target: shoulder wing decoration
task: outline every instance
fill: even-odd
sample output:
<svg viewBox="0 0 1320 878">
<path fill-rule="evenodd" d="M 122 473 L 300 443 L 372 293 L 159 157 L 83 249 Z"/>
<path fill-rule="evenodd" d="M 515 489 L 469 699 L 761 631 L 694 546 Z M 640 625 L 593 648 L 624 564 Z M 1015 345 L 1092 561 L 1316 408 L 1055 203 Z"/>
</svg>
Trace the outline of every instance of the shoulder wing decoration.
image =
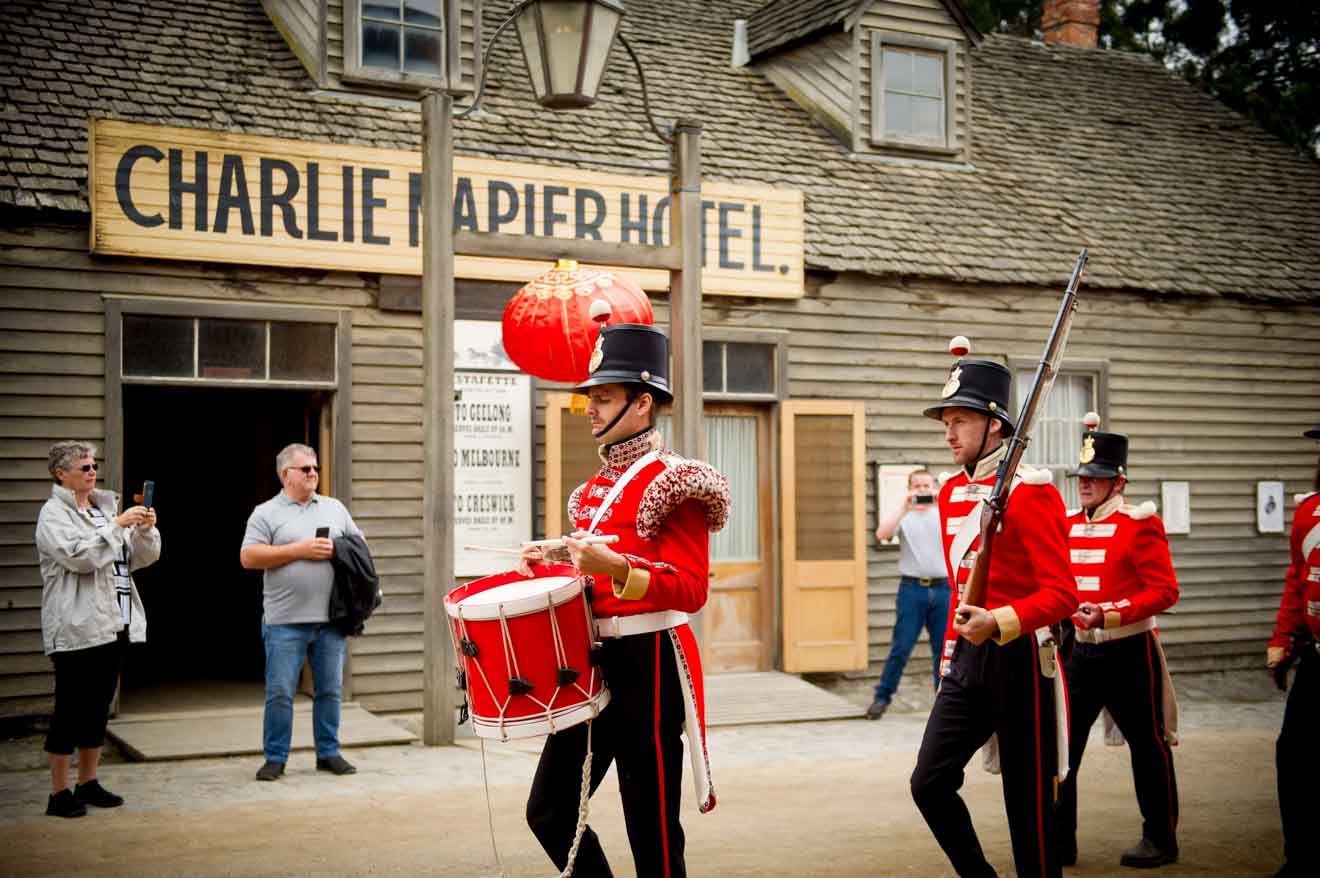
<svg viewBox="0 0 1320 878">
<path fill-rule="evenodd" d="M 654 478 L 645 488 L 637 514 L 637 532 L 643 539 L 655 539 L 664 521 L 680 504 L 690 499 L 699 501 L 705 508 L 705 519 L 710 532 L 719 532 L 728 521 L 731 499 L 727 478 L 708 463 L 675 456 L 665 456 L 666 469 Z"/>
<path fill-rule="evenodd" d="M 1156 513 L 1156 506 L 1153 501 L 1147 500 L 1140 504 L 1134 505 L 1125 503 L 1119 507 L 1119 511 L 1127 515 L 1135 520 L 1141 520 L 1149 518 Z"/>
<path fill-rule="evenodd" d="M 567 503 L 567 508 L 568 520 L 571 526 L 576 527 L 576 523 L 582 499 L 587 483 L 582 483 L 570 493 Z"/>
<path fill-rule="evenodd" d="M 1024 464 L 1020 464 L 1018 471 L 1021 478 L 1024 483 L 1032 485 L 1044 485 L 1052 483 L 1052 472 L 1047 468 L 1037 468 Z"/>
</svg>

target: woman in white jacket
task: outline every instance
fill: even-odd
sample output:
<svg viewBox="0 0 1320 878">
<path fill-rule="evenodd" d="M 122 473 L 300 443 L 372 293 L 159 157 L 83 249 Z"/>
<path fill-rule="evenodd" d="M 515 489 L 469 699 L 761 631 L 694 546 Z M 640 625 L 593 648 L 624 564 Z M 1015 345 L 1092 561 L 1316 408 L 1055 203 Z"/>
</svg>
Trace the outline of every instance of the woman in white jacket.
<svg viewBox="0 0 1320 878">
<path fill-rule="evenodd" d="M 154 510 L 137 505 L 117 515 L 118 497 L 111 491 L 96 490 L 97 468 L 92 444 L 68 441 L 51 446 L 48 465 L 53 481 L 51 496 L 39 513 L 35 539 L 43 579 L 42 614 L 43 644 L 55 667 L 55 707 L 45 745 L 51 769 L 52 789 L 46 814 L 72 818 L 86 813 L 86 806 L 116 807 L 124 800 L 101 787 L 96 775 L 107 721 L 127 642 L 144 642 L 146 634 L 145 614 L 130 573 L 158 559 L 161 543 Z M 69 789 L 68 775 L 75 747 L 79 752 L 77 788 Z"/>
</svg>

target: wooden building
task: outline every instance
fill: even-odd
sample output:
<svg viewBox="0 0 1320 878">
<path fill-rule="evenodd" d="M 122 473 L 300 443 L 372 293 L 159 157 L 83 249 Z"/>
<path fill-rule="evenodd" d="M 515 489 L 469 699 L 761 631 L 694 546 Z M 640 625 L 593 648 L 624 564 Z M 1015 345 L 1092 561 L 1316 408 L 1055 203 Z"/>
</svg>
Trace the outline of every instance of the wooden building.
<svg viewBox="0 0 1320 878">
<path fill-rule="evenodd" d="M 680 115 L 703 121 L 707 270 L 702 279 L 708 456 L 734 479 L 734 525 L 715 541 L 704 650 L 713 669 L 878 674 L 892 630 L 897 550 L 873 542 L 881 474 L 920 464 L 949 470 L 940 429 L 920 413 L 946 380 L 948 337 L 959 333 L 1028 380 L 1078 248 L 1093 254 L 1066 362 L 1031 454 L 1058 475 L 1075 459 L 1082 413 L 1093 408 L 1130 437 L 1133 499 L 1187 498 L 1187 531 L 1171 538 L 1183 598 L 1160 622 L 1175 671 L 1258 665 L 1281 588 L 1287 541 L 1257 517 L 1259 483 L 1284 482 L 1288 514 L 1316 461 L 1301 433 L 1320 414 L 1320 296 L 1311 267 L 1320 259 L 1320 169 L 1144 56 L 976 33 L 958 0 L 669 0 L 629 0 L 623 30 L 641 56 L 653 111 L 663 125 Z M 387 601 L 351 649 L 348 695 L 373 710 L 418 710 L 422 675 L 422 346 L 413 179 L 420 168 L 418 90 L 436 82 L 432 50 L 446 35 L 426 4 L 320 0 L 94 0 L 5 4 L 0 59 L 0 716 L 48 712 L 54 682 L 40 642 L 41 582 L 31 535 L 49 487 L 44 458 L 51 441 L 77 436 L 102 443 L 106 484 L 123 491 L 154 477 L 166 550 L 161 565 L 140 575 L 151 631 L 125 675 L 125 699 L 147 706 L 165 687 L 204 692 L 260 679 L 260 583 L 237 567 L 246 513 L 274 491 L 273 454 L 289 440 L 319 448 L 329 491 L 347 502 L 375 551 Z M 534 105 L 513 35 L 505 34 L 490 57 L 484 109 L 459 123 L 456 224 L 491 232 L 647 240 L 662 231 L 667 153 L 645 120 L 636 69 L 616 51 L 595 108 L 556 115 Z M 562 532 L 564 498 L 592 467 L 593 450 L 563 388 L 539 383 L 525 396 L 528 535 Z M 459 260 L 458 315 L 477 339 L 518 287 L 548 266 L 489 259 Z M 476 50 L 513 4 L 467 0 L 461 36 L 469 85 L 481 74 Z M 666 281 L 642 273 L 663 323 Z M 1085 41 L 1084 22 L 1054 31 Z M 909 669 L 924 675 L 924 644 Z"/>
</svg>

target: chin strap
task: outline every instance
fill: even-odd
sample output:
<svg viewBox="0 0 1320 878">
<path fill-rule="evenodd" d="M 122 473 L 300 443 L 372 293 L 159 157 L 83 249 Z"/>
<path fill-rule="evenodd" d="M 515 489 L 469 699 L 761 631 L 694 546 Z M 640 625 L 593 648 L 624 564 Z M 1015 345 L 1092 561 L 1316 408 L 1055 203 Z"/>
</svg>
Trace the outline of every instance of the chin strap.
<svg viewBox="0 0 1320 878">
<path fill-rule="evenodd" d="M 1086 510 L 1088 521 L 1096 509 L 1111 499 L 1117 486 L 1118 479 L 1114 478 L 1111 483 L 1111 487 L 1104 497 L 1098 502 Z"/>
<path fill-rule="evenodd" d="M 976 471 L 976 467 L 983 455 L 985 445 L 988 438 L 989 427 L 991 420 L 988 416 L 979 446 L 972 463 L 967 466 L 966 469 L 969 479 Z"/>
<path fill-rule="evenodd" d="M 593 434 L 593 437 L 598 438 L 607 434 L 615 427 L 622 418 L 638 395 L 636 392 L 629 391 L 625 405 L 619 411 L 613 419 L 599 431 Z"/>
</svg>

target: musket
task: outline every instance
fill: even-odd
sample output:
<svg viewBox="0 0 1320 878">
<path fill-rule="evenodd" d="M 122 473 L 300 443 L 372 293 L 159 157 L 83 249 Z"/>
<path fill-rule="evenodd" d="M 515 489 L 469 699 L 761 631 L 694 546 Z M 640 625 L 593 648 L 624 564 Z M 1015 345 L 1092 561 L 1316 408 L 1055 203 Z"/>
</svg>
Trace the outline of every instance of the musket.
<svg viewBox="0 0 1320 878">
<path fill-rule="evenodd" d="M 981 512 L 979 549 L 962 598 L 962 604 L 979 607 L 984 606 L 988 584 L 994 537 L 1000 528 L 1007 504 L 1009 492 L 1023 455 L 1030 442 L 1038 411 L 1051 389 L 1061 361 L 1076 308 L 1079 282 L 1088 258 L 1088 250 L 1083 248 L 1078 257 L 1035 374 L 1031 388 L 1021 407 L 1014 435 L 1008 439 L 1006 452 L 998 467 L 995 482 L 990 495 L 985 501 Z M 959 613 L 957 622 L 964 624 L 969 620 L 967 614 Z"/>
</svg>

